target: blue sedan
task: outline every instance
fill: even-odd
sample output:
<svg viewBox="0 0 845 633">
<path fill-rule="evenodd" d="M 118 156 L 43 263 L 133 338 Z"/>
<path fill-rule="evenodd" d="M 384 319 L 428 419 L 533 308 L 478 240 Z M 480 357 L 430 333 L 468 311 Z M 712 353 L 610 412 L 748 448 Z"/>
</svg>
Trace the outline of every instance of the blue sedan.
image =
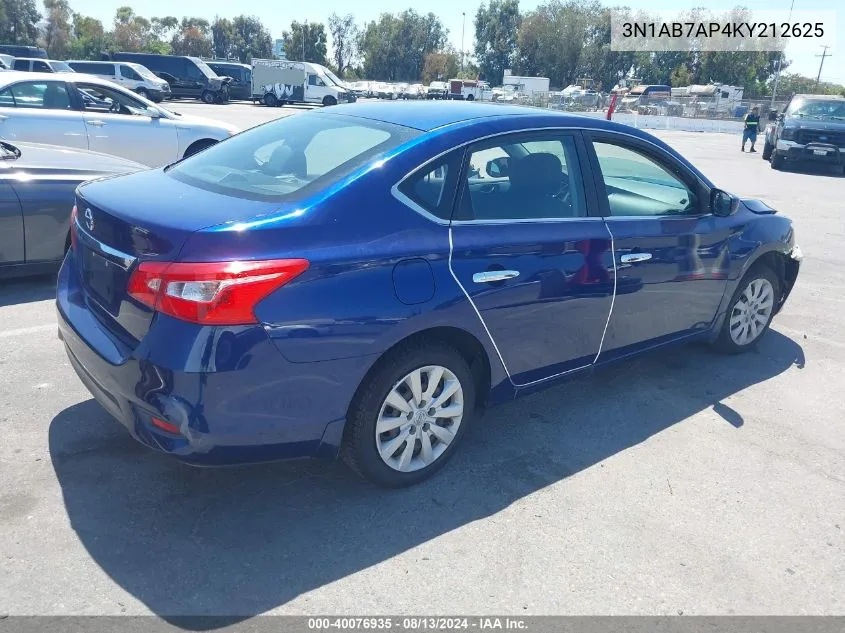
<svg viewBox="0 0 845 633">
<path fill-rule="evenodd" d="M 602 120 L 505 105 L 419 102 L 358 104 L 299 114 L 254 128 L 169 167 L 83 185 L 77 191 L 72 244 L 59 275 L 57 303 L 60 335 L 74 369 L 93 396 L 142 443 L 191 464 L 216 465 L 284 458 L 342 456 L 353 469 L 382 486 L 406 486 L 430 476 L 452 456 L 482 407 L 506 401 L 575 375 L 668 344 L 704 339 L 728 354 L 754 348 L 797 281 L 800 257 L 790 221 L 762 202 L 726 194 L 668 145 L 641 131 Z"/>
</svg>

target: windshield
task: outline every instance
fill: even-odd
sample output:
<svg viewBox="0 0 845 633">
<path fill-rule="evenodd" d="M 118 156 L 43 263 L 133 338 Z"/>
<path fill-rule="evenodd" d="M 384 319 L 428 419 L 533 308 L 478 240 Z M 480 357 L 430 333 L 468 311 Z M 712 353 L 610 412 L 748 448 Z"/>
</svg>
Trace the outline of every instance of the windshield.
<svg viewBox="0 0 845 633">
<path fill-rule="evenodd" d="M 209 78 L 214 78 L 218 76 L 216 74 L 205 62 L 198 58 L 189 58 L 193 60 L 204 75 Z"/>
<path fill-rule="evenodd" d="M 325 73 L 334 84 L 341 88 L 347 88 L 347 84 L 341 79 L 334 74 L 330 69 L 326 68 Z"/>
<path fill-rule="evenodd" d="M 845 120 L 845 100 L 837 100 L 833 99 L 823 100 L 819 99 L 815 100 L 803 98 L 798 98 L 791 102 L 787 111 L 787 115 L 808 118 L 836 120 Z"/>
<path fill-rule="evenodd" d="M 373 120 L 367 120 L 314 112 L 284 118 L 249 130 L 173 166 L 166 171 L 172 177 L 197 187 L 236 197 L 260 200 L 283 201 L 302 196 L 327 186 L 406 141 L 421 133 L 417 130 Z"/>
<path fill-rule="evenodd" d="M 59 73 L 66 73 L 75 72 L 67 63 L 60 61 L 54 61 L 50 63 L 54 72 Z"/>
<path fill-rule="evenodd" d="M 144 66 L 139 64 L 131 64 L 131 68 L 137 72 L 144 79 L 153 81 L 157 83 L 164 81 L 158 77 L 148 69 Z"/>
</svg>

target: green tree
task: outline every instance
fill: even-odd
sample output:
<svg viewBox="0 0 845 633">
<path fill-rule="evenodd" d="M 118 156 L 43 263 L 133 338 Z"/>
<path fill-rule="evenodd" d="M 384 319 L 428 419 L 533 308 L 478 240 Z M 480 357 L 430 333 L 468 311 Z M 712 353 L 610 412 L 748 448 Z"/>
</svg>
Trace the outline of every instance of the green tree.
<svg viewBox="0 0 845 633">
<path fill-rule="evenodd" d="M 248 63 L 254 58 L 272 58 L 273 41 L 270 33 L 257 17 L 242 15 L 235 17 L 232 21 L 232 48 L 231 55 L 236 57 L 243 63 Z"/>
<path fill-rule="evenodd" d="M 233 25 L 231 21 L 225 18 L 216 17 L 211 26 L 213 54 L 215 58 L 224 59 L 228 59 L 236 54 L 234 46 L 235 34 Z"/>
<path fill-rule="evenodd" d="M 364 58 L 363 69 L 365 76 L 375 79 L 393 81 L 397 80 L 417 81 L 422 77 L 426 56 L 433 52 L 441 52 L 445 49 L 448 32 L 437 17 L 432 13 L 422 15 L 411 9 L 398 14 L 382 13 L 378 19 L 367 24 L 361 36 L 359 47 Z"/>
<path fill-rule="evenodd" d="M 38 36 L 38 30 L 37 25 L 42 16 L 37 9 L 35 0 L 2 0 L 0 15 L 0 41 L 11 44 L 30 45 L 36 44 Z"/>
<path fill-rule="evenodd" d="M 116 47 L 120 50 L 138 52 L 148 50 L 152 39 L 152 26 L 150 21 L 135 14 L 133 9 L 127 5 L 116 9 L 113 33 Z"/>
<path fill-rule="evenodd" d="M 211 26 L 209 22 L 202 18 L 186 18 L 182 20 L 177 32 L 172 37 L 170 45 L 173 54 L 203 57 L 210 57 L 213 52 Z"/>
<path fill-rule="evenodd" d="M 475 19 L 475 52 L 483 78 L 496 84 L 501 84 L 505 69 L 512 67 L 516 51 L 518 30 L 522 19 L 519 10 L 519 0 L 490 0 L 489 5 L 481 4 L 477 11 Z"/>
<path fill-rule="evenodd" d="M 312 62 L 324 65 L 327 63 L 327 38 L 325 27 L 322 23 L 293 21 L 289 31 L 284 31 L 282 35 L 284 42 L 287 58 L 291 60 Z"/>
<path fill-rule="evenodd" d="M 352 64 L 357 54 L 357 45 L 359 37 L 358 29 L 352 13 L 342 17 L 334 13 L 328 19 L 329 30 L 332 38 L 333 58 L 334 64 L 338 74 L 342 76 Z"/>
<path fill-rule="evenodd" d="M 72 37 L 72 12 L 67 0 L 44 0 L 45 9 L 47 14 L 42 36 L 42 44 L 52 59 L 64 59 L 69 51 Z"/>
<path fill-rule="evenodd" d="M 682 64 L 674 69 L 671 74 L 670 79 L 672 87 L 682 87 L 689 86 L 692 82 L 691 74 L 686 65 Z"/>
<path fill-rule="evenodd" d="M 160 40 L 165 41 L 170 40 L 176 33 L 179 26 L 179 20 L 173 16 L 167 16 L 163 17 L 155 17 L 151 18 L 151 32 L 154 37 Z"/>
<path fill-rule="evenodd" d="M 455 51 L 432 52 L 426 56 L 422 75 L 422 81 L 427 84 L 433 81 L 445 81 L 458 76 L 460 61 L 458 54 Z"/>
<path fill-rule="evenodd" d="M 92 17 L 73 14 L 73 35 L 68 56 L 74 59 L 98 59 L 109 50 L 109 45 L 111 41 L 110 35 L 105 32 L 102 22 Z"/>
</svg>

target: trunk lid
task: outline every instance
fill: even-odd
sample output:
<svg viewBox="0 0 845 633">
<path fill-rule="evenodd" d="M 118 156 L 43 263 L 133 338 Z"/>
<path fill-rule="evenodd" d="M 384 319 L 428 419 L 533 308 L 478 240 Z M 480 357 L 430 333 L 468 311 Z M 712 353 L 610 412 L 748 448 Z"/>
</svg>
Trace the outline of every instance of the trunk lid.
<svg viewBox="0 0 845 633">
<path fill-rule="evenodd" d="M 127 291 L 130 275 L 140 260 L 175 261 L 189 236 L 200 229 L 228 222 L 245 221 L 273 210 L 280 205 L 272 203 L 239 199 L 197 188 L 181 182 L 157 169 L 119 178 L 101 181 L 80 187 L 77 196 L 76 242 L 75 261 L 88 306 L 105 327 L 133 350 L 149 329 L 154 312 L 130 298 Z M 221 252 L 220 259 L 227 259 L 226 254 Z"/>
</svg>

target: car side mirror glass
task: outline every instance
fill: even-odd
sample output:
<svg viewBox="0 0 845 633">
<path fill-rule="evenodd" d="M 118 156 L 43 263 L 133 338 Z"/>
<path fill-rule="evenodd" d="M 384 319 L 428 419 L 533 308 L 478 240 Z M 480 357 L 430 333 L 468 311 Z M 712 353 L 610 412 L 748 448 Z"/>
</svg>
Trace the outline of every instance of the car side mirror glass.
<svg viewBox="0 0 845 633">
<path fill-rule="evenodd" d="M 722 190 L 715 188 L 711 190 L 710 197 L 710 212 L 717 217 L 726 217 L 732 215 L 734 208 L 734 198 L 728 193 Z"/>
<path fill-rule="evenodd" d="M 501 157 L 488 161 L 485 168 L 485 171 L 487 175 L 493 178 L 502 178 L 508 175 L 509 160 L 508 157 Z"/>
<path fill-rule="evenodd" d="M 158 119 L 162 116 L 160 111 L 156 108 L 152 106 L 148 106 L 146 109 L 146 114 L 150 117 L 154 119 Z"/>
</svg>

